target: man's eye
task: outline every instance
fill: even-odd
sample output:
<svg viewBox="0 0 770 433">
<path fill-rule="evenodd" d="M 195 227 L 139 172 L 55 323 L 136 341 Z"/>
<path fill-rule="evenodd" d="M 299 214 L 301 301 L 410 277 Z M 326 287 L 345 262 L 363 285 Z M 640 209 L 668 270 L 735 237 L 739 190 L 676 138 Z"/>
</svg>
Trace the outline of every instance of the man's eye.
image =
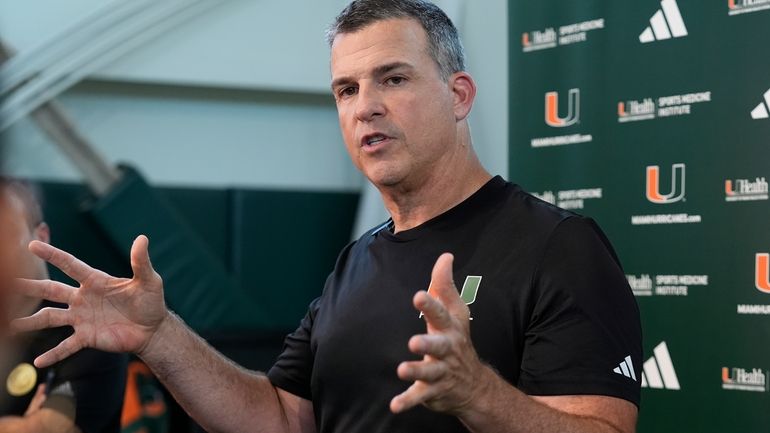
<svg viewBox="0 0 770 433">
<path fill-rule="evenodd" d="M 357 93 L 357 88 L 352 86 L 348 87 L 345 87 L 339 91 L 339 95 L 342 97 L 351 96 Z"/>
<path fill-rule="evenodd" d="M 405 79 L 403 78 L 405 77 L 396 76 L 395 77 L 391 77 L 386 80 L 387 85 L 388 84 L 395 85 L 399 85 L 403 83 Z"/>
</svg>

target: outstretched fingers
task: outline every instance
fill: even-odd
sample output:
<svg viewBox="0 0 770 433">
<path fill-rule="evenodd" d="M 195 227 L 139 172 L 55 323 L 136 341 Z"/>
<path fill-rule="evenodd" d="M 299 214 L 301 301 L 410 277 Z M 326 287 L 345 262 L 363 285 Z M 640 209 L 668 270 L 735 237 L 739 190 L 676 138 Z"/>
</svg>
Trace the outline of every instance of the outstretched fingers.
<svg viewBox="0 0 770 433">
<path fill-rule="evenodd" d="M 133 242 L 130 255 L 130 260 L 133 273 L 135 278 L 144 281 L 150 281 L 155 277 L 156 273 L 152 266 L 148 251 L 149 245 L 149 239 L 144 235 L 140 235 Z"/>
<path fill-rule="evenodd" d="M 55 266 L 67 275 L 76 281 L 82 283 L 88 279 L 95 271 L 95 270 L 72 255 L 49 244 L 35 240 L 30 243 L 28 248 L 33 253 L 39 257 Z"/>
<path fill-rule="evenodd" d="M 427 324 L 427 334 L 413 336 L 408 343 L 410 352 L 423 356 L 422 361 L 407 361 L 400 364 L 396 372 L 400 379 L 414 382 L 408 389 L 391 400 L 390 406 L 391 412 L 398 413 L 422 404 L 435 411 L 450 413 L 463 405 L 465 390 L 473 379 L 472 374 L 478 361 L 470 343 L 469 310 L 455 286 L 452 267 L 453 263 L 453 255 L 446 253 L 439 257 L 433 268 L 429 290 L 416 293 L 413 299 L 414 306 L 424 314 Z"/>
<path fill-rule="evenodd" d="M 50 280 L 35 280 L 18 278 L 14 281 L 13 290 L 22 295 L 38 299 L 43 299 L 55 302 L 69 304 L 72 296 L 76 290 L 75 288 L 62 283 Z"/>
<path fill-rule="evenodd" d="M 429 325 L 438 330 L 447 329 L 454 325 L 452 318 L 457 318 L 461 323 L 468 322 L 470 315 L 469 309 L 461 297 L 454 283 L 453 270 L 453 255 L 449 253 L 444 253 L 437 260 L 432 271 L 429 292 L 418 292 L 415 296 L 413 302 L 416 308 L 424 314 Z"/>
<path fill-rule="evenodd" d="M 431 296 L 428 292 L 420 291 L 414 297 L 413 301 L 416 308 L 423 313 L 428 324 L 436 330 L 445 330 L 451 328 L 453 325 L 451 315 L 445 306 L 437 299 Z M 431 291 L 433 291 L 433 286 L 431 286 Z"/>
<path fill-rule="evenodd" d="M 68 325 L 71 325 L 70 318 L 70 312 L 65 309 L 47 307 L 40 310 L 31 316 L 18 319 L 11 322 L 12 329 L 17 332 L 26 332 Z"/>
<path fill-rule="evenodd" d="M 454 256 L 450 253 L 443 253 L 437 260 L 432 270 L 431 277 L 431 286 L 430 293 L 444 304 L 451 313 L 457 310 L 465 310 L 465 304 L 462 300 L 454 282 L 453 269 Z"/>
<path fill-rule="evenodd" d="M 78 340 L 74 334 L 64 340 L 55 347 L 39 356 L 34 361 L 35 366 L 39 368 L 45 368 L 58 362 L 72 355 L 82 349 L 83 345 Z"/>
<path fill-rule="evenodd" d="M 399 378 L 405 381 L 412 381 L 412 382 L 420 380 L 429 383 L 437 381 L 444 377 L 447 373 L 447 367 L 446 363 L 425 361 L 407 361 L 401 363 L 397 369 L 397 374 Z"/>
<path fill-rule="evenodd" d="M 416 335 L 410 338 L 408 345 L 410 351 L 418 355 L 428 355 L 437 358 L 442 358 L 450 354 L 452 348 L 450 339 L 444 334 L 424 334 L 422 335 Z"/>
<path fill-rule="evenodd" d="M 417 381 L 410 386 L 407 390 L 393 398 L 390 403 L 390 408 L 393 413 L 400 413 L 419 405 L 435 397 L 439 394 L 437 387 L 432 387 L 421 381 Z"/>
</svg>

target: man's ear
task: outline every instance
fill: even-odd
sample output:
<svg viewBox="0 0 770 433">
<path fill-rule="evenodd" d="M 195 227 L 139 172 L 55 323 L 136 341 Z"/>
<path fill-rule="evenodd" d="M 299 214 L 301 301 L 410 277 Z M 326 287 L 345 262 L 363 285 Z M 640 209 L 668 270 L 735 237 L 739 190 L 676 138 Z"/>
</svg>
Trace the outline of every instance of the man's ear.
<svg viewBox="0 0 770 433">
<path fill-rule="evenodd" d="M 34 239 L 46 243 L 50 243 L 50 227 L 45 222 L 41 222 L 34 230 Z"/>
<path fill-rule="evenodd" d="M 470 113 L 476 94 L 476 86 L 474 80 L 467 72 L 461 71 L 453 74 L 449 79 L 449 83 L 452 89 L 454 96 L 454 110 L 456 121 L 464 120 Z"/>
</svg>

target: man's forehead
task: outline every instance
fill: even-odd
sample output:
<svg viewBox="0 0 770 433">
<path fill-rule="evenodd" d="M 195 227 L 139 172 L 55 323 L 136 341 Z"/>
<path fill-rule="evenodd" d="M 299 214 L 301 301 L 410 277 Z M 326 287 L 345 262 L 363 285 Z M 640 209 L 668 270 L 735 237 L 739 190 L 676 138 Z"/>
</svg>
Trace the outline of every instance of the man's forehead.
<svg viewBox="0 0 770 433">
<path fill-rule="evenodd" d="M 380 40 L 394 38 L 408 38 L 417 41 L 427 41 L 427 34 L 422 25 L 415 19 L 406 17 L 404 18 L 392 18 L 377 20 L 364 25 L 356 30 L 341 32 L 336 35 L 332 42 L 332 49 L 341 42 L 346 42 L 358 40 L 364 38 L 368 40 L 375 39 Z"/>
<path fill-rule="evenodd" d="M 427 36 L 421 25 L 413 19 L 390 19 L 374 22 L 354 32 L 337 34 L 331 46 L 331 65 L 333 74 L 338 69 L 346 69 L 350 67 L 360 66 L 359 62 L 365 62 L 370 65 L 375 63 L 380 64 L 399 62 L 414 63 L 416 57 L 427 55 Z"/>
</svg>

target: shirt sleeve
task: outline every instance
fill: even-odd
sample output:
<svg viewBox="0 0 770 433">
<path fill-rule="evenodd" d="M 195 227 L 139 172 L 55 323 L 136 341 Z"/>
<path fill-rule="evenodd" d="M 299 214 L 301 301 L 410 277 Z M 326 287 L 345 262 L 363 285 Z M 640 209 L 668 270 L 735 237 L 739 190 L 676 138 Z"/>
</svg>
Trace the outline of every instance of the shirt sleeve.
<svg viewBox="0 0 770 433">
<path fill-rule="evenodd" d="M 564 220 L 552 231 L 538 268 L 533 275 L 532 288 L 535 297 L 533 313 L 525 338 L 519 388 L 530 395 L 602 395 L 622 398 L 639 406 L 642 353 L 642 341 L 640 317 L 638 307 L 615 253 L 606 237 L 591 219 L 574 216 Z"/>
<path fill-rule="evenodd" d="M 273 385 L 307 400 L 312 400 L 311 379 L 314 357 L 311 345 L 311 338 L 314 321 L 319 308 L 320 298 L 316 298 L 309 306 L 307 313 L 300 323 L 299 327 L 285 338 L 282 352 L 275 363 L 268 372 L 268 377 Z"/>
</svg>

